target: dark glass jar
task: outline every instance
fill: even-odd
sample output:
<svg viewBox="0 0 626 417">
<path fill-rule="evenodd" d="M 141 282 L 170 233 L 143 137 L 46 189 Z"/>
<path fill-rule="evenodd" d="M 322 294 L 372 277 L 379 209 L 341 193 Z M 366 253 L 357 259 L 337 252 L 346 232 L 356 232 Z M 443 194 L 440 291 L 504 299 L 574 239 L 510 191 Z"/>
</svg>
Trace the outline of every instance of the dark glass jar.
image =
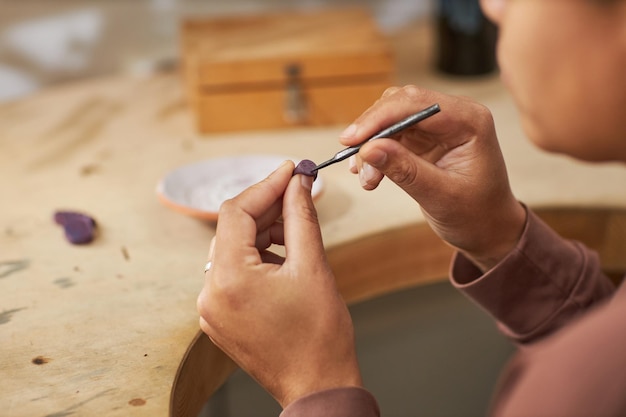
<svg viewBox="0 0 626 417">
<path fill-rule="evenodd" d="M 437 49 L 436 65 L 439 70 L 445 73 L 457 75 L 478 75 L 490 73 L 496 69 L 496 63 L 495 52 L 497 36 L 497 27 L 485 17 L 480 8 L 478 0 L 438 0 L 437 21 Z"/>
</svg>

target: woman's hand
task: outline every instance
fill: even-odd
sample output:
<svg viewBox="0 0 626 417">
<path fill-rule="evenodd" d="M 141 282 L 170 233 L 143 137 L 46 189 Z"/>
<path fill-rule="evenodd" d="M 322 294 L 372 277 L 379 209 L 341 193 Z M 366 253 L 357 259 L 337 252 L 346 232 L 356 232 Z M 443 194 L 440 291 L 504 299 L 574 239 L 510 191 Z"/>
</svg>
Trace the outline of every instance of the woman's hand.
<svg viewBox="0 0 626 417">
<path fill-rule="evenodd" d="M 467 255 L 483 270 L 489 269 L 502 259 L 516 245 L 525 224 L 526 212 L 511 192 L 504 162 L 497 140 L 493 120 L 488 109 L 468 99 L 441 94 L 411 86 L 390 88 L 341 135 L 341 143 L 347 146 L 356 145 L 380 130 L 415 112 L 436 103 L 440 104 L 441 112 L 396 135 L 394 139 L 378 139 L 365 144 L 351 164 L 351 172 L 358 173 L 363 189 L 374 190 L 386 175 L 419 203 L 430 225 L 441 238 Z"/>
<path fill-rule="evenodd" d="M 326 260 L 320 229 L 311 196 L 312 178 L 301 175 L 292 176 L 294 164 L 287 161 L 266 179 L 223 204 L 220 210 L 216 233 L 209 255 L 212 265 L 207 273 L 204 287 L 198 299 L 201 327 L 211 340 L 257 381 L 284 407 L 299 397 L 324 389 L 362 385 L 355 352 L 353 328 L 348 310 L 336 288 L 335 280 Z M 285 259 L 268 251 L 270 244 L 285 245 Z"/>
</svg>

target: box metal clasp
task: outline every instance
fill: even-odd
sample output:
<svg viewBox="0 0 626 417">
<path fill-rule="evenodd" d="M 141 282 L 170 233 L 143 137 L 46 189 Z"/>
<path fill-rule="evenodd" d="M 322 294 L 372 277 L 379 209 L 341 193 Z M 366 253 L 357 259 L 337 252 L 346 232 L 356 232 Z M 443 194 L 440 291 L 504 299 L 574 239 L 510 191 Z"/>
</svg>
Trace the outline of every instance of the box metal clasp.
<svg viewBox="0 0 626 417">
<path fill-rule="evenodd" d="M 308 115 L 308 108 L 301 78 L 301 68 L 299 64 L 290 64 L 285 67 L 285 71 L 287 78 L 285 95 L 284 118 L 287 123 L 294 124 L 303 124 L 306 122 Z"/>
</svg>

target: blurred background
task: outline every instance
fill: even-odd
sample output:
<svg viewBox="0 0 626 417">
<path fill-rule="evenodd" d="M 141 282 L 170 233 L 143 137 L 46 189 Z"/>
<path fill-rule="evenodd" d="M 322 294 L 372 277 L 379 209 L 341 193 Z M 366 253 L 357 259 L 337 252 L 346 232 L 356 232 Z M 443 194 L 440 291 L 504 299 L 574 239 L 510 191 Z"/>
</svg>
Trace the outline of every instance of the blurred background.
<svg viewBox="0 0 626 417">
<path fill-rule="evenodd" d="M 45 86 L 74 79 L 117 72 L 141 74 L 172 65 L 178 58 L 179 39 L 178 34 L 180 21 L 187 16 L 213 16 L 314 8 L 358 5 L 369 8 L 383 32 L 392 33 L 414 21 L 431 14 L 434 8 L 433 0 L 265 0 L 261 1 L 249 0 L 0 0 L 0 102 L 28 94 Z"/>
</svg>

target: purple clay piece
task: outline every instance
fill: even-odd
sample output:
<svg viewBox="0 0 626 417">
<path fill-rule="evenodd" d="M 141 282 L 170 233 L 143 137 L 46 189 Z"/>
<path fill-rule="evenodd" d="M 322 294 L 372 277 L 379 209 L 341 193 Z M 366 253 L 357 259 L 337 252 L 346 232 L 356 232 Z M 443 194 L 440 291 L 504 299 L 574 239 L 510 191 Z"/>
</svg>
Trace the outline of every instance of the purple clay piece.
<svg viewBox="0 0 626 417">
<path fill-rule="evenodd" d="M 63 226 L 67 240 L 73 244 L 85 244 L 90 242 L 94 239 L 96 223 L 94 219 L 87 215 L 81 213 L 66 211 L 59 211 L 54 214 L 54 219 L 56 223 Z"/>
<path fill-rule="evenodd" d="M 85 214 L 77 212 L 69 211 L 57 211 L 54 215 L 54 219 L 57 224 L 61 225 L 65 225 L 76 220 L 85 221 L 92 224 L 92 226 L 96 226 L 95 220 L 91 217 Z"/>
<path fill-rule="evenodd" d="M 315 179 L 317 178 L 317 172 L 315 169 L 317 165 L 313 161 L 305 159 L 298 163 L 294 170 L 293 175 L 300 174 L 312 177 Z"/>
<path fill-rule="evenodd" d="M 84 244 L 88 243 L 92 241 L 94 237 L 94 229 L 91 223 L 84 220 L 76 220 L 64 225 L 65 234 L 68 241 L 74 244 Z"/>
</svg>

